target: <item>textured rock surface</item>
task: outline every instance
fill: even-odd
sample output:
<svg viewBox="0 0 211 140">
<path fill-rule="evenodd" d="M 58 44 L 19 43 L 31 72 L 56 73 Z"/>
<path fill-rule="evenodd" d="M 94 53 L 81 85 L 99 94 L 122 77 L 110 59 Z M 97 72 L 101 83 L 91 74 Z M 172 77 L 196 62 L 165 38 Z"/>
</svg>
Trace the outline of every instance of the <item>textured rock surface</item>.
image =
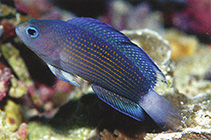
<svg viewBox="0 0 211 140">
<path fill-rule="evenodd" d="M 172 53 L 171 58 L 172 60 L 176 60 L 184 58 L 187 56 L 191 56 L 191 55 L 195 54 L 199 46 L 199 44 L 198 40 L 195 36 L 189 35 L 186 34 L 180 31 L 174 29 L 170 29 L 168 30 L 167 30 L 164 36 L 165 39 L 168 40 L 172 47 Z"/>
<path fill-rule="evenodd" d="M 20 110 L 20 108 L 17 104 L 10 100 L 8 100 L 6 105 L 5 106 L 5 111 L 0 110 L 0 139 L 3 140 L 19 139 L 23 140 L 27 140 L 28 138 L 28 128 L 27 124 L 23 123 L 21 123 L 22 119 L 22 114 Z"/>
<path fill-rule="evenodd" d="M 36 82 L 32 79 L 22 56 L 17 46 L 24 47 L 17 39 L 13 39 L 15 26 L 20 23 L 29 19 L 31 16 L 23 15 L 7 5 L 3 5 L 0 9 L 1 14 L 0 29 L 0 87 L 1 97 L 0 106 L 0 139 L 62 139 L 69 140 L 73 139 L 104 140 L 120 140 L 125 139 L 130 140 L 173 139 L 177 140 L 194 139 L 211 139 L 211 54 L 211 49 L 209 45 L 200 44 L 197 38 L 174 30 L 167 30 L 162 37 L 157 33 L 148 29 L 123 31 L 133 42 L 137 44 L 145 50 L 159 66 L 166 76 L 168 84 L 158 85 L 157 92 L 176 104 L 180 109 L 184 121 L 181 127 L 177 130 L 162 131 L 150 118 L 143 122 L 139 122 L 115 110 L 103 102 L 94 94 L 87 94 L 91 92 L 88 82 L 85 82 L 81 79 L 77 79 L 81 86 L 77 87 L 71 86 L 67 83 L 57 80 L 51 86 Z M 140 6 L 136 7 L 135 11 L 133 20 L 139 12 L 150 7 Z M 120 20 L 114 18 L 114 20 L 118 20 L 117 24 L 125 20 L 125 13 L 123 8 L 123 13 L 118 13 L 121 15 Z M 20 0 L 18 4 L 22 4 L 26 1 Z M 39 12 L 39 17 L 46 17 Z M 127 25 L 119 25 L 120 29 Z M 65 17 L 70 17 L 68 11 Z M 59 15 L 51 12 L 50 15 Z M 138 24 L 139 19 L 134 23 Z M 149 14 L 153 13 L 153 11 L 149 11 Z M 28 8 L 26 6 L 21 8 Z M 39 0 L 44 2 L 45 0 Z"/>
</svg>

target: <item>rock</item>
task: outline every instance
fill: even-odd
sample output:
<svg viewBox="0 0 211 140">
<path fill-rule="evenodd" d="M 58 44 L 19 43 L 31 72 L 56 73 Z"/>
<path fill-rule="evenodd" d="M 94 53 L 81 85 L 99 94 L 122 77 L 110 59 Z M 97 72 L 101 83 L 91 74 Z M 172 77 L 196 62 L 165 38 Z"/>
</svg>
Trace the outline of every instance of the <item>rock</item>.
<svg viewBox="0 0 211 140">
<path fill-rule="evenodd" d="M 169 42 L 172 47 L 172 53 L 171 58 L 172 60 L 176 60 L 181 59 L 185 57 L 194 55 L 196 52 L 199 46 L 199 44 L 198 39 L 194 36 L 185 34 L 185 33 L 179 31 L 174 29 L 169 29 L 171 30 L 167 30 L 164 36 L 165 39 L 169 41 Z"/>
</svg>

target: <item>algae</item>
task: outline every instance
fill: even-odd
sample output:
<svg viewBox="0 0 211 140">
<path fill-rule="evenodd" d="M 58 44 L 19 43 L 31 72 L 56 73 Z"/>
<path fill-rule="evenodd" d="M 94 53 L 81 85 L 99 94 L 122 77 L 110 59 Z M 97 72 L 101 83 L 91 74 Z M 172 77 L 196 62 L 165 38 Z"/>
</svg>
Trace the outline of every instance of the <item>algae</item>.
<svg viewBox="0 0 211 140">
<path fill-rule="evenodd" d="M 19 50 L 15 47 L 18 42 L 11 39 L 11 43 L 1 42 L 0 47 L 1 48 L 0 57 L 4 56 L 9 65 L 3 65 L 3 62 L 0 63 L 0 71 L 12 69 L 5 82 L 0 81 L 0 88 L 4 90 L 5 95 L 1 101 L 2 110 L 0 110 L 0 139 L 60 139 L 68 140 L 75 139 L 110 139 L 114 140 L 123 139 L 177 139 L 211 139 L 211 106 L 211 83 L 210 78 L 211 56 L 210 58 L 211 51 L 209 45 L 201 44 L 196 37 L 185 34 L 176 30 L 170 30 L 164 33 L 162 37 L 157 33 L 148 29 L 140 29 L 142 30 L 123 31 L 132 41 L 144 49 L 160 67 L 167 79 L 168 85 L 159 85 L 155 90 L 177 105 L 180 109 L 184 121 L 181 127 L 177 130 L 162 131 L 150 118 L 143 122 L 139 122 L 115 110 L 103 102 L 94 94 L 87 94 L 92 91 L 88 83 L 79 78 L 80 87 L 75 87 L 56 81 L 55 85 L 47 86 L 40 83 L 36 85 L 33 79 L 31 78 L 24 61 L 20 54 Z M 21 14 L 9 6 L 2 4 L 0 10 L 3 22 L 5 24 L 0 26 L 0 35 L 4 37 L 4 41 L 14 34 L 14 27 L 18 24 L 31 18 L 31 16 Z M 8 30 L 3 30 L 5 25 L 8 25 Z M 12 15 L 12 18 L 8 19 L 8 15 Z M 50 91 L 51 95 L 44 95 Z M 60 89 L 56 86 L 61 86 L 63 90 Z"/>
</svg>

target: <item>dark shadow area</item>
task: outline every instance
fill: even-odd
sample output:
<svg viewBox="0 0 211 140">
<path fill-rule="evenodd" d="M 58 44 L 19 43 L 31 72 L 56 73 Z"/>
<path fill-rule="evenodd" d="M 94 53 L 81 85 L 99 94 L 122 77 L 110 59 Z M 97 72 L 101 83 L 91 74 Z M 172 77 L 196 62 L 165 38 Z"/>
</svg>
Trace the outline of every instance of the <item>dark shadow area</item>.
<svg viewBox="0 0 211 140">
<path fill-rule="evenodd" d="M 142 134 L 148 132 L 160 132 L 162 131 L 154 122 L 151 118 L 146 115 L 146 120 L 142 122 L 137 121 L 117 111 L 102 101 L 94 94 L 88 94 L 81 97 L 80 100 L 72 100 L 60 108 L 59 112 L 57 113 L 53 119 L 49 120 L 42 118 L 34 118 L 33 120 L 41 121 L 41 122 L 45 123 L 55 129 L 55 131 L 62 134 L 63 135 L 67 135 L 69 130 L 71 129 L 83 127 L 94 128 L 92 129 L 96 128 L 100 131 L 104 130 L 102 129 L 107 129 L 108 131 L 112 133 L 113 131 L 117 129 L 119 131 L 132 138 L 136 135 Z"/>
<path fill-rule="evenodd" d="M 70 11 L 76 14 L 77 16 L 82 17 L 96 17 L 105 14 L 107 10 L 108 6 L 109 0 L 54 0 L 54 4 L 60 7 Z"/>
<path fill-rule="evenodd" d="M 55 77 L 51 72 L 45 62 L 40 58 L 32 51 L 26 46 L 22 43 L 18 43 L 12 42 L 12 43 L 20 52 L 21 57 L 22 57 L 33 80 L 36 82 L 42 83 L 50 86 L 54 84 L 55 78 Z"/>
</svg>

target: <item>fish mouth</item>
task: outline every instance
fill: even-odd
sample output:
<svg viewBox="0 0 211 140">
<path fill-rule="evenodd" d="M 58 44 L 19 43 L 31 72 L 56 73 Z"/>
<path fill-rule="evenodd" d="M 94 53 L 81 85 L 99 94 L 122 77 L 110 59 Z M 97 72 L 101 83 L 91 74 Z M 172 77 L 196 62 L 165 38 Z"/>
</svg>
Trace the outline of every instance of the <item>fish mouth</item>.
<svg viewBox="0 0 211 140">
<path fill-rule="evenodd" d="M 21 23 L 21 25 L 19 25 L 15 28 L 15 32 L 18 37 L 25 43 L 26 37 L 24 37 L 24 35 L 25 31 L 24 33 L 25 29 L 24 27 Z"/>
<path fill-rule="evenodd" d="M 15 31 L 18 37 L 22 39 L 23 37 L 22 36 L 24 35 L 21 35 L 25 33 L 26 26 L 27 28 L 30 24 L 27 22 L 23 22 L 25 23 L 22 23 L 17 26 L 16 25 Z"/>
</svg>

